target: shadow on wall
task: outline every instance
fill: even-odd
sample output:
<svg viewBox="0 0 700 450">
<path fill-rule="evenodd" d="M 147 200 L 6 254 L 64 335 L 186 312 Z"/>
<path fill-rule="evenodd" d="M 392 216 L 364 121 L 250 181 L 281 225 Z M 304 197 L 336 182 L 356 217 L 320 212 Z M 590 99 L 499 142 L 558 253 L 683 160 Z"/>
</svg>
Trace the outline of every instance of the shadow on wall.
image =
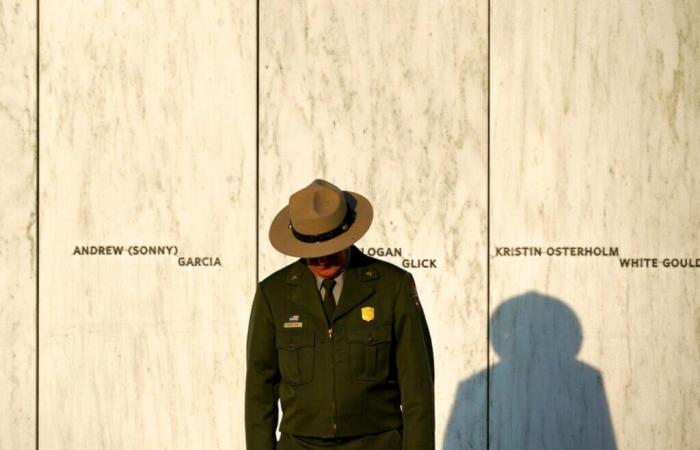
<svg viewBox="0 0 700 450">
<path fill-rule="evenodd" d="M 477 373 L 460 384 L 444 437 L 444 450 L 486 449 L 486 406 L 487 370 L 490 370 L 490 430 L 489 449 L 538 450 L 548 449 L 593 450 L 616 450 L 616 444 L 601 374 L 597 369 L 575 359 L 582 342 L 581 325 L 575 313 L 559 299 L 534 292 L 529 292 L 509 299 L 497 308 L 490 318 L 490 342 L 501 359 L 498 363 Z"/>
</svg>

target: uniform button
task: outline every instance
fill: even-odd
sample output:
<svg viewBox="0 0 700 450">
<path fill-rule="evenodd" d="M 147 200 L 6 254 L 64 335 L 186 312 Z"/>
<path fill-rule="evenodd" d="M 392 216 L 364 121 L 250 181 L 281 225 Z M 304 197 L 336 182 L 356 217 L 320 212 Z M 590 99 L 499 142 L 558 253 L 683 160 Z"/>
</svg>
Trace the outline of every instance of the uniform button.
<svg viewBox="0 0 700 450">
<path fill-rule="evenodd" d="M 371 337 L 368 337 L 368 342 L 372 342 L 373 341 L 373 337 L 369 336 Z"/>
<path fill-rule="evenodd" d="M 289 346 L 291 347 L 289 348 L 293 348 L 294 346 L 294 342 L 290 342 Z"/>
</svg>

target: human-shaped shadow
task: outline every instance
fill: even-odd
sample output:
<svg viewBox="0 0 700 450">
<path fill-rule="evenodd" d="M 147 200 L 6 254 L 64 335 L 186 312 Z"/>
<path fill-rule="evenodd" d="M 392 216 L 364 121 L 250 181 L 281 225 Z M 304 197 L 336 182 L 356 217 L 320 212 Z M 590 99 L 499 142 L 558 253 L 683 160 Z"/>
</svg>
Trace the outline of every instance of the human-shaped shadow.
<svg viewBox="0 0 700 450">
<path fill-rule="evenodd" d="M 490 435 L 488 450 L 616 450 L 616 444 L 602 378 L 599 370 L 575 359 L 582 342 L 582 332 L 580 323 L 572 309 L 558 299 L 535 292 L 529 292 L 509 299 L 496 309 L 490 319 L 490 342 L 500 358 L 499 362 L 460 383 L 444 437 L 444 450 L 487 449 L 486 426 L 487 415 L 486 400 L 486 388 L 490 389 Z M 487 388 L 487 369 L 490 373 Z"/>
</svg>

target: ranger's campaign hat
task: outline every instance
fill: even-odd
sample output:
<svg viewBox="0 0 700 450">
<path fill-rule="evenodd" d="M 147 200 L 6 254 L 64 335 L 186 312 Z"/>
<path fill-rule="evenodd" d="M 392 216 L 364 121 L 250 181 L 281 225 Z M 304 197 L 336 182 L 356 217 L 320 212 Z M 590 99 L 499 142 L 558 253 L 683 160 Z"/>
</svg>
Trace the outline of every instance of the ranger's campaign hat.
<svg viewBox="0 0 700 450">
<path fill-rule="evenodd" d="M 342 190 L 326 180 L 316 179 L 309 185 L 291 195 L 288 204 L 276 216 L 271 225 L 269 233 L 270 241 L 274 248 L 287 255 L 308 258 L 329 255 L 349 247 L 363 236 L 370 226 L 373 216 L 373 209 L 368 199 L 358 193 Z"/>
</svg>

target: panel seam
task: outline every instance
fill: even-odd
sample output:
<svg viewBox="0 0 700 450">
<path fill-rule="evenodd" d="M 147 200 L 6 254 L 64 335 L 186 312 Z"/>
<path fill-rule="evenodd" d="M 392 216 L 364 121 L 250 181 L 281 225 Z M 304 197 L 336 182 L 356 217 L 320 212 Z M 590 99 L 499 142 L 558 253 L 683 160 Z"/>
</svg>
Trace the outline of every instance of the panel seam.
<svg viewBox="0 0 700 450">
<path fill-rule="evenodd" d="M 487 298 L 486 321 L 486 355 L 487 361 L 486 368 L 486 449 L 490 450 L 490 421 L 491 387 L 490 344 L 490 314 L 491 310 L 490 303 L 490 224 L 491 214 L 490 191 L 490 146 L 491 142 L 490 137 L 491 113 L 491 85 L 490 81 L 491 61 L 491 1 L 487 0 L 487 103 L 487 234 L 486 257 L 486 267 L 487 283 L 486 294 Z"/>
<path fill-rule="evenodd" d="M 39 319 L 40 321 L 40 282 L 39 278 L 40 274 L 40 252 L 39 248 L 40 242 L 40 153 L 40 41 L 40 0 L 36 0 L 35 4 L 36 12 L 36 74 L 36 118 L 35 127 L 36 152 L 35 165 L 36 169 L 35 202 L 36 249 L 35 278 L 35 348 L 36 346 L 35 358 L 35 449 L 39 450 L 39 366 L 40 360 L 39 356 L 40 346 Z"/>
</svg>

